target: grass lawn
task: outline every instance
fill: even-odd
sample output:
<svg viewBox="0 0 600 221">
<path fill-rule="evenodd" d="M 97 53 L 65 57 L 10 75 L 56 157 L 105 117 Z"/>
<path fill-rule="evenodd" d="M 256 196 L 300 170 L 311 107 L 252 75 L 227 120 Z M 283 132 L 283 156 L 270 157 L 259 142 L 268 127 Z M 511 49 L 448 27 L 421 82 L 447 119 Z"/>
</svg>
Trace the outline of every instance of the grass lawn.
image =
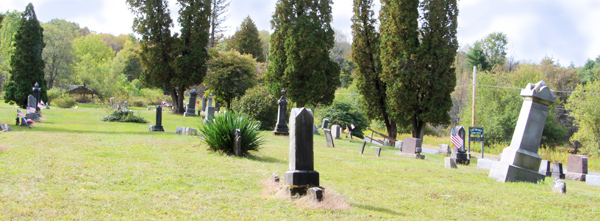
<svg viewBox="0 0 600 221">
<path fill-rule="evenodd" d="M 42 112 L 45 122 L 35 123 L 32 129 L 13 126 L 16 113 L 12 106 L 2 103 L 0 107 L 0 121 L 14 128 L 12 132 L 0 133 L 0 220 L 25 219 L 145 220 L 158 219 L 180 220 L 185 219 L 250 220 L 326 220 L 401 219 L 454 220 L 461 219 L 472 220 L 491 219 L 514 220 L 552 220 L 597 219 L 600 212 L 600 187 L 586 185 L 582 182 L 567 181 L 567 195 L 559 195 L 551 191 L 551 178 L 539 184 L 521 183 L 499 183 L 488 178 L 488 171 L 476 168 L 476 163 L 456 169 L 445 169 L 442 155 L 427 155 L 426 161 L 397 156 L 391 148 L 383 149 L 381 158 L 376 157 L 374 149 L 367 148 L 364 155 L 359 155 L 361 140 L 335 140 L 336 148 L 327 148 L 323 134 L 314 136 L 315 168 L 320 174 L 321 184 L 327 192 L 341 196 L 350 207 L 343 210 L 305 208 L 265 193 L 264 181 L 275 173 L 282 175 L 288 170 L 288 138 L 272 136 L 270 131 L 263 132 L 266 142 L 260 151 L 247 158 L 229 157 L 208 151 L 197 136 L 181 136 L 174 134 L 177 126 L 197 127 L 202 123 L 200 118 L 185 118 L 165 112 L 163 121 L 166 132 L 148 132 L 148 125 L 154 124 L 154 112 L 139 107 L 135 112 L 152 122 L 147 124 L 101 122 L 100 118 L 109 114 L 105 108 L 82 104 L 76 109 L 61 109 L 56 107 Z"/>
</svg>

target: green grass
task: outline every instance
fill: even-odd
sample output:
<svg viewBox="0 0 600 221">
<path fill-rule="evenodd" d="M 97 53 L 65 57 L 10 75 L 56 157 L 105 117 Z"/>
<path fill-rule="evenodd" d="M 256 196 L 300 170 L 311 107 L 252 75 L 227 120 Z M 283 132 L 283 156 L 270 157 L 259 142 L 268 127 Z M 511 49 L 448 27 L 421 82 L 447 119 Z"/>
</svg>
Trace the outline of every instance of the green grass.
<svg viewBox="0 0 600 221">
<path fill-rule="evenodd" d="M 453 169 L 444 169 L 442 155 L 428 155 L 425 161 L 396 156 L 392 148 L 385 148 L 379 158 L 375 156 L 375 149 L 366 148 L 364 156 L 358 154 L 362 141 L 335 140 L 336 148 L 327 148 L 323 134 L 314 136 L 315 168 L 320 174 L 321 184 L 327 193 L 336 192 L 351 207 L 345 210 L 307 209 L 264 193 L 263 181 L 274 173 L 282 175 L 288 170 L 288 138 L 272 136 L 270 131 L 261 132 L 266 141 L 260 151 L 247 158 L 230 157 L 209 151 L 196 136 L 181 136 L 174 134 L 177 126 L 197 128 L 203 121 L 199 118 L 187 118 L 165 112 L 162 117 L 166 133 L 148 132 L 148 125 L 154 124 L 154 112 L 141 108 L 134 111 L 151 122 L 147 124 L 104 122 L 99 120 L 109 112 L 102 108 L 95 109 L 93 105 L 80 104 L 78 109 L 59 109 L 43 110 L 44 122 L 34 124 L 32 129 L 16 127 L 14 131 L 0 134 L 0 197 L 0 220 L 25 219 L 37 220 L 58 219 L 112 220 L 189 219 L 244 220 L 360 220 L 368 219 L 403 220 L 454 220 L 458 219 L 549 220 L 594 219 L 600 212 L 600 187 L 588 186 L 581 182 L 567 181 L 567 195 L 561 195 L 551 192 L 551 179 L 539 184 L 521 183 L 499 183 L 488 178 L 488 171 L 476 168 L 474 164 Z M 16 110 L 7 104 L 0 104 L 0 121 L 14 125 Z"/>
</svg>

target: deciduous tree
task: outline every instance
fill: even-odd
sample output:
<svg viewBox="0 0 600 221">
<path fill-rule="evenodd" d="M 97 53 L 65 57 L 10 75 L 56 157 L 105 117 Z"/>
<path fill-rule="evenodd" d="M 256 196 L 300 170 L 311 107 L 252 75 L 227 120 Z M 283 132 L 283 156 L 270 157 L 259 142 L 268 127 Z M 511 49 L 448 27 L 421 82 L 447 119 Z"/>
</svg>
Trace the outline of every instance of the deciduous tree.
<svg viewBox="0 0 600 221">
<path fill-rule="evenodd" d="M 247 89 L 253 87 L 256 83 L 255 65 L 251 55 L 242 55 L 238 52 L 234 50 L 226 52 L 216 52 L 215 58 L 211 59 L 207 64 L 211 71 L 207 76 L 205 84 L 214 94 L 218 99 L 226 103 L 228 107 L 231 107 L 231 101 L 235 98 L 241 97 Z"/>
<path fill-rule="evenodd" d="M 211 9 L 210 22 L 210 36 L 209 47 L 212 48 L 216 46 L 219 42 L 219 39 L 223 38 L 222 33 L 227 29 L 223 24 L 224 22 L 229 16 L 226 14 L 229 8 L 230 2 L 229 0 L 211 0 L 211 5 L 212 5 Z"/>
<path fill-rule="evenodd" d="M 46 65 L 44 71 L 46 80 L 48 84 L 48 88 L 52 89 L 57 80 L 66 80 L 73 72 L 72 70 L 75 59 L 72 47 L 72 41 L 81 35 L 80 29 L 78 24 L 60 19 L 54 19 L 49 22 L 42 24 L 44 31 L 44 41 L 46 46 L 42 54 L 43 59 Z"/>
</svg>

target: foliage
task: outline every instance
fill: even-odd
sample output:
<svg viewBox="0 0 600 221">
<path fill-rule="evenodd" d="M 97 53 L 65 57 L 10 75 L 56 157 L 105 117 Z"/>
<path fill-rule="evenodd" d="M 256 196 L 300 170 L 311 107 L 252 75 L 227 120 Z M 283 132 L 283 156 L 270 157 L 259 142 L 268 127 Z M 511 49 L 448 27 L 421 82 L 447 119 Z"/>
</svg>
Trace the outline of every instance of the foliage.
<svg viewBox="0 0 600 221">
<path fill-rule="evenodd" d="M 227 27 L 223 25 L 224 22 L 229 16 L 225 13 L 229 10 L 230 0 L 210 0 L 211 2 L 210 19 L 209 17 L 210 23 L 210 27 L 209 32 L 210 30 L 209 43 L 208 45 L 210 49 L 216 46 L 216 45 L 223 36 L 221 33 L 225 32 Z"/>
<path fill-rule="evenodd" d="M 0 32 L 0 73 L 3 81 L 9 78 L 10 62 L 11 55 L 13 54 L 15 39 L 15 35 L 21 24 L 21 12 L 15 11 L 10 12 L 6 12 L 4 15 L 4 19 L 1 23 Z"/>
<path fill-rule="evenodd" d="M 412 131 L 413 137 L 422 138 L 425 128 L 428 123 L 434 126 L 448 124 L 450 120 L 449 112 L 452 106 L 451 93 L 454 89 L 456 81 L 453 65 L 458 47 L 458 42 L 456 36 L 458 9 L 456 0 L 442 0 L 438 1 L 426 0 L 419 5 L 419 1 L 412 1 L 404 2 L 383 0 L 381 9 L 380 46 L 381 52 L 380 56 L 382 67 L 381 78 L 387 85 L 387 95 L 388 113 L 393 116 L 395 121 L 402 125 L 412 124 Z"/>
<path fill-rule="evenodd" d="M 121 76 L 110 71 L 110 63 L 115 54 L 111 47 L 107 45 L 102 36 L 97 34 L 91 34 L 86 36 L 77 38 L 73 41 L 73 51 L 76 58 L 74 69 L 74 74 L 72 77 L 72 81 L 79 85 L 85 85 L 97 92 L 104 97 L 111 97 L 118 89 L 118 85 L 116 79 L 120 79 Z"/>
<path fill-rule="evenodd" d="M 584 85 L 578 85 L 574 92 L 569 98 L 565 106 L 570 113 L 579 129 L 571 138 L 571 142 L 578 141 L 583 145 L 584 149 L 587 153 L 583 153 L 597 156 L 600 155 L 600 107 L 600 96 L 597 94 L 589 94 L 592 93 L 600 93 L 600 80 L 593 80 Z"/>
<path fill-rule="evenodd" d="M 260 122 L 260 130 L 272 130 L 277 122 L 277 118 L 276 118 L 278 111 L 277 97 L 269 93 L 267 89 L 264 85 L 258 85 L 246 91 L 246 93 L 242 97 L 236 98 L 232 101 L 232 105 L 231 110 L 237 113 L 243 113 Z"/>
<path fill-rule="evenodd" d="M 214 119 L 209 120 L 199 128 L 200 136 L 203 142 L 207 144 L 211 150 L 221 152 L 228 154 L 233 154 L 234 135 L 235 129 L 240 129 L 242 142 L 241 145 L 242 154 L 247 155 L 251 151 L 257 151 L 264 142 L 263 138 L 259 134 L 259 123 L 253 120 L 247 115 L 240 113 L 227 112 L 227 113 L 217 115 Z"/>
<path fill-rule="evenodd" d="M 49 99 L 47 103 L 50 104 L 50 102 L 60 97 L 62 93 L 59 89 L 55 88 L 54 88 L 52 89 L 51 89 L 47 91 L 48 96 L 48 100 Z"/>
<path fill-rule="evenodd" d="M 380 60 L 379 35 L 375 27 L 377 22 L 374 16 L 372 0 L 354 0 L 354 15 L 352 18 L 353 41 L 352 48 L 352 58 L 357 67 L 356 69 L 357 79 L 357 85 L 360 93 L 365 97 L 362 101 L 363 110 L 365 110 L 367 116 L 372 120 L 382 120 L 385 126 L 388 136 L 395 138 L 397 133 L 396 123 L 391 117 L 387 108 L 387 99 L 386 91 L 388 85 L 381 80 L 380 75 L 382 69 Z"/>
<path fill-rule="evenodd" d="M 268 72 L 266 76 L 266 81 L 271 93 L 276 94 L 284 88 L 288 91 L 287 98 L 296 103 L 296 107 L 302 107 L 306 105 L 329 104 L 333 101 L 335 90 L 340 84 L 339 73 L 340 69 L 338 65 L 329 58 L 329 51 L 334 47 L 334 34 L 331 24 L 332 17 L 331 12 L 332 0 L 314 1 L 293 1 L 286 0 L 277 2 L 276 9 L 271 21 L 274 31 L 270 38 L 271 45 Z"/>
<path fill-rule="evenodd" d="M 71 108 L 78 104 L 77 103 L 75 99 L 67 95 L 64 95 L 60 97 L 52 100 L 53 104 L 61 108 Z"/>
<path fill-rule="evenodd" d="M 256 84 L 255 67 L 252 55 L 242 55 L 238 52 L 233 50 L 224 53 L 222 52 L 216 52 L 214 58 L 210 60 L 207 64 L 211 71 L 207 76 L 205 84 L 217 99 L 226 103 L 230 106 L 231 102 L 234 98 L 242 96 L 246 90 L 250 88 Z"/>
<path fill-rule="evenodd" d="M 340 125 L 344 130 L 346 126 L 351 130 L 352 135 L 360 138 L 364 138 L 363 131 L 369 126 L 369 122 L 366 116 L 361 109 L 346 102 L 340 101 L 334 101 L 332 105 L 331 105 L 318 111 L 319 118 L 321 122 L 325 119 L 329 119 L 329 125 Z M 351 128 L 352 123 L 356 127 L 352 130 Z"/>
<path fill-rule="evenodd" d="M 116 56 L 111 62 L 111 71 L 115 74 L 122 74 L 126 76 L 129 81 L 133 81 L 135 79 L 139 79 L 142 72 L 143 68 L 139 54 L 139 45 L 136 45 L 137 39 L 135 42 L 131 41 L 125 41 L 124 47 L 121 51 L 117 52 Z"/>
<path fill-rule="evenodd" d="M 490 67 L 493 68 L 496 66 L 501 66 L 505 63 L 506 59 L 506 46 L 508 42 L 506 34 L 499 32 L 495 32 L 490 34 L 480 41 L 482 50 L 486 57 L 486 59 L 489 63 Z"/>
<path fill-rule="evenodd" d="M 78 24 L 60 19 L 54 19 L 49 22 L 42 24 L 44 31 L 44 41 L 46 45 L 42 53 L 42 56 L 46 66 L 44 70 L 47 82 L 48 82 L 48 88 L 52 89 L 56 82 L 63 82 L 64 85 L 73 73 L 73 65 L 75 61 L 75 57 L 72 46 L 72 41 L 81 35 L 80 28 Z"/>
<path fill-rule="evenodd" d="M 584 66 L 579 70 L 579 77 L 581 80 L 581 82 L 585 84 L 592 81 L 600 79 L 600 56 L 599 56 L 594 60 L 588 59 Z"/>
<path fill-rule="evenodd" d="M 259 62 L 265 62 L 264 54 L 262 52 L 261 41 L 258 30 L 253 20 L 249 16 L 243 20 L 240 26 L 232 37 L 230 41 L 228 41 L 229 48 L 235 49 L 242 54 L 250 54 Z"/>
<path fill-rule="evenodd" d="M 10 64 L 11 69 L 10 71 L 11 75 L 9 81 L 6 86 L 6 90 L 4 98 L 6 102 L 14 102 L 23 109 L 27 104 L 27 96 L 32 93 L 32 89 L 36 81 L 39 85 L 41 90 L 40 95 L 40 100 L 44 101 L 48 101 L 46 83 L 44 76 L 44 62 L 42 59 L 42 52 L 45 45 L 43 41 L 43 30 L 38 21 L 32 4 L 29 3 L 22 15 L 19 28 L 15 36 L 14 52 L 11 57 Z"/>
<path fill-rule="evenodd" d="M 266 60 L 262 62 L 268 62 L 270 45 L 270 35 L 269 31 L 264 30 L 260 30 L 262 31 L 259 31 L 259 35 L 261 43 L 261 49 L 263 56 L 265 59 Z"/>
<path fill-rule="evenodd" d="M 143 117 L 135 116 L 133 112 L 134 111 L 130 111 L 126 110 L 128 111 L 115 111 L 109 115 L 102 118 L 102 121 L 115 122 L 123 122 L 142 123 L 149 123 Z"/>
<path fill-rule="evenodd" d="M 490 67 L 491 68 L 481 47 L 481 43 L 480 42 L 476 42 L 466 55 L 467 60 L 466 64 L 470 67 L 476 66 L 477 70 L 481 71 L 490 70 Z"/>
</svg>

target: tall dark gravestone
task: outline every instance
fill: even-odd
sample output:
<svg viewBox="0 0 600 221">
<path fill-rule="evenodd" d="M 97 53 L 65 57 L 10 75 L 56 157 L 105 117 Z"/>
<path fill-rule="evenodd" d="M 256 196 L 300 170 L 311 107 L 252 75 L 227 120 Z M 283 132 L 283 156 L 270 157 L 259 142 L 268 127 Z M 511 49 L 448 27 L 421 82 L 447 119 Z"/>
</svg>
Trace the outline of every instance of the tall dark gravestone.
<svg viewBox="0 0 600 221">
<path fill-rule="evenodd" d="M 319 173 L 314 170 L 313 134 L 313 115 L 311 110 L 306 108 L 293 108 L 290 117 L 290 130 L 289 139 L 290 143 L 289 162 L 289 171 L 285 173 L 285 185 L 289 186 L 290 193 L 293 195 L 299 194 L 303 196 L 310 187 L 319 187 Z"/>
<path fill-rule="evenodd" d="M 162 125 L 162 107 L 161 105 L 157 105 L 156 110 L 156 125 L 150 125 L 150 131 L 152 132 L 157 131 L 164 132 L 164 129 Z"/>
<path fill-rule="evenodd" d="M 193 88 L 190 92 L 190 96 L 188 104 L 186 106 L 186 112 L 184 113 L 184 117 L 190 117 L 197 116 L 195 112 L 196 108 L 196 98 L 198 94 L 198 92 L 194 89 Z"/>
<path fill-rule="evenodd" d="M 322 125 L 321 128 L 323 129 L 327 129 L 328 128 L 329 120 L 330 119 L 323 119 Z"/>
<path fill-rule="evenodd" d="M 206 97 L 202 97 L 201 109 L 200 111 L 204 112 L 206 109 L 207 103 L 207 99 Z"/>
<path fill-rule="evenodd" d="M 39 108 L 37 104 L 40 103 L 40 99 L 41 87 L 40 89 L 39 85 L 37 81 L 34 85 L 33 89 L 32 87 L 33 95 L 35 97 L 36 103 L 35 107 L 36 109 L 36 113 L 40 114 L 41 113 L 41 109 Z"/>
<path fill-rule="evenodd" d="M 273 132 L 274 135 L 288 135 L 289 133 L 289 129 L 286 123 L 286 117 L 287 119 L 286 113 L 288 101 L 286 100 L 285 95 L 286 91 L 283 88 L 281 97 L 278 101 L 279 108 L 278 109 L 278 115 L 277 122 L 275 128 Z M 311 129 L 312 131 L 312 126 Z"/>
</svg>

